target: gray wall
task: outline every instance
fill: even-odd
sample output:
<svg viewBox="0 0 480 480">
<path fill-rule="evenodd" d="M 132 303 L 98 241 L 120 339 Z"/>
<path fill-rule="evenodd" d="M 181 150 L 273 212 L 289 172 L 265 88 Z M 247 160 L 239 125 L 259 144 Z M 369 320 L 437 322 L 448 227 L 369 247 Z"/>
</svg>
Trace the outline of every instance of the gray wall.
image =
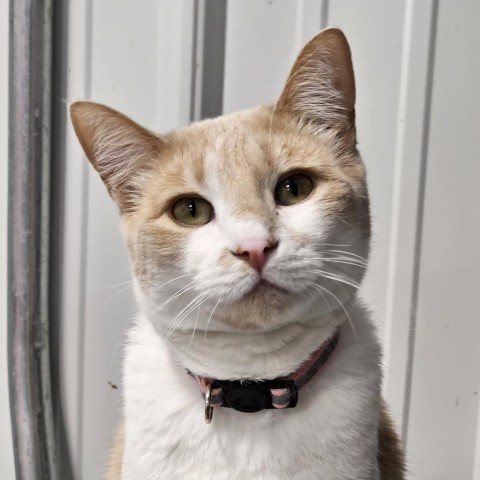
<svg viewBox="0 0 480 480">
<path fill-rule="evenodd" d="M 8 2 L 1 2 L 0 7 L 0 104 L 3 108 L 0 108 L 0 159 L 0 479 L 14 479 L 13 449 L 11 439 L 11 430 L 8 391 L 7 358 L 7 203 L 8 181 L 8 133 L 7 129 L 8 119 L 8 25 L 9 20 L 8 11 Z"/>
</svg>

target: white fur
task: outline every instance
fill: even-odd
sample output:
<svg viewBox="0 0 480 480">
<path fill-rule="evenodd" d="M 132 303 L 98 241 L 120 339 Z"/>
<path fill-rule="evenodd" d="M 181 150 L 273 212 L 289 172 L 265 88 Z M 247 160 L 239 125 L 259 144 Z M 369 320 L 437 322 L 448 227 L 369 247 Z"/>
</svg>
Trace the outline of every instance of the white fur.
<svg viewBox="0 0 480 480">
<path fill-rule="evenodd" d="M 215 208 L 215 220 L 191 232 L 180 265 L 165 265 L 154 286 L 146 291 L 136 288 L 142 312 L 128 335 L 125 365 L 125 450 L 122 480 L 194 479 L 222 479 L 349 480 L 377 480 L 377 427 L 381 378 L 380 351 L 368 314 L 356 299 L 355 284 L 362 278 L 369 241 L 341 221 L 328 220 L 322 212 L 322 194 L 292 207 L 276 207 L 274 234 L 279 246 L 271 253 L 262 272 L 263 277 L 288 291 L 288 308 L 278 311 L 273 321 L 243 329 L 224 321 L 236 304 L 259 280 L 258 272 L 228 252 L 245 238 L 272 234 L 259 218 L 236 216 L 218 177 L 218 159 L 211 153 L 207 161 L 205 182 L 200 192 Z M 293 409 L 246 414 L 224 408 L 216 409 L 211 426 L 205 423 L 203 401 L 195 381 L 186 372 L 222 379 L 269 379 L 287 375 L 297 369 L 339 326 L 341 330 L 339 346 L 316 378 L 301 391 L 298 406 Z M 352 285 L 331 279 L 340 273 Z M 265 198 L 268 191 L 250 191 L 259 198 Z M 348 243 L 348 251 L 339 253 L 335 250 Z M 222 254 L 229 259 L 223 266 Z"/>
<path fill-rule="evenodd" d="M 354 301 L 348 310 L 355 323 L 356 335 L 345 322 L 342 328 L 339 346 L 316 378 L 300 392 L 299 405 L 294 409 L 246 414 L 227 409 L 215 409 L 212 425 L 205 424 L 203 402 L 195 381 L 186 373 L 185 366 L 197 372 L 203 372 L 206 361 L 211 372 L 221 378 L 248 373 L 254 377 L 262 378 L 286 374 L 303 362 L 311 351 L 331 333 L 339 319 L 339 315 L 332 315 L 329 322 L 308 321 L 290 324 L 263 334 L 218 332 L 200 337 L 187 349 L 188 339 L 179 331 L 172 340 L 173 348 L 165 343 L 145 316 L 140 315 L 129 334 L 125 365 L 125 426 L 126 440 L 122 480 L 193 479 L 320 479 L 325 480 L 376 479 L 378 475 L 376 460 L 377 445 L 376 430 L 380 385 L 379 348 L 372 326 L 364 309 Z"/>
</svg>

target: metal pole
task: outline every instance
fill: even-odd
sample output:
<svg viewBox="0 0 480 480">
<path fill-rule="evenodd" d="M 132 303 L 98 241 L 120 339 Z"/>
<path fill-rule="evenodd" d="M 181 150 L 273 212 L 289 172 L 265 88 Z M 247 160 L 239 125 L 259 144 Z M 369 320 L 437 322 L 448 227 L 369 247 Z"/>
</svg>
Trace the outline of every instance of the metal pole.
<svg viewBox="0 0 480 480">
<path fill-rule="evenodd" d="M 51 395 L 50 370 L 48 287 L 49 243 L 51 103 L 52 41 L 52 0 L 10 0 L 10 52 L 9 93 L 9 202 L 8 247 L 8 348 L 10 400 L 17 480 L 45 479 L 54 480 L 58 478 Z"/>
</svg>

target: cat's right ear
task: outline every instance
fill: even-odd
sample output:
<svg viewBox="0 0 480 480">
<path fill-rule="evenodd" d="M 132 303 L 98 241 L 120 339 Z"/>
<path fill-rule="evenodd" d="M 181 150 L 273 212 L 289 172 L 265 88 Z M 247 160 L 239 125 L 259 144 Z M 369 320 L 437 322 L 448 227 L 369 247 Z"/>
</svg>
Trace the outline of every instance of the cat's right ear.
<svg viewBox="0 0 480 480">
<path fill-rule="evenodd" d="M 117 203 L 121 212 L 127 212 L 133 210 L 140 194 L 142 175 L 148 170 L 151 159 L 159 152 L 161 142 L 160 138 L 142 127 L 124 115 L 106 106 L 91 102 L 74 102 L 70 107 L 71 120 L 78 138 L 87 157 L 104 182 L 111 196 Z"/>
</svg>

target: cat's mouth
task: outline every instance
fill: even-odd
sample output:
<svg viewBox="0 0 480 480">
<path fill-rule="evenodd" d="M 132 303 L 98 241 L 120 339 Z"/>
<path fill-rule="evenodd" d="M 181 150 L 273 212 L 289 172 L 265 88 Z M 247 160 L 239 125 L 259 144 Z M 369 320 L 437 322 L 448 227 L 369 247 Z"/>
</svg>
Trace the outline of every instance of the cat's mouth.
<svg viewBox="0 0 480 480">
<path fill-rule="evenodd" d="M 274 292 L 281 293 L 285 294 L 288 293 L 287 290 L 263 278 L 260 278 L 258 282 L 254 285 L 251 291 L 252 293 L 256 292 L 269 293 Z"/>
</svg>

